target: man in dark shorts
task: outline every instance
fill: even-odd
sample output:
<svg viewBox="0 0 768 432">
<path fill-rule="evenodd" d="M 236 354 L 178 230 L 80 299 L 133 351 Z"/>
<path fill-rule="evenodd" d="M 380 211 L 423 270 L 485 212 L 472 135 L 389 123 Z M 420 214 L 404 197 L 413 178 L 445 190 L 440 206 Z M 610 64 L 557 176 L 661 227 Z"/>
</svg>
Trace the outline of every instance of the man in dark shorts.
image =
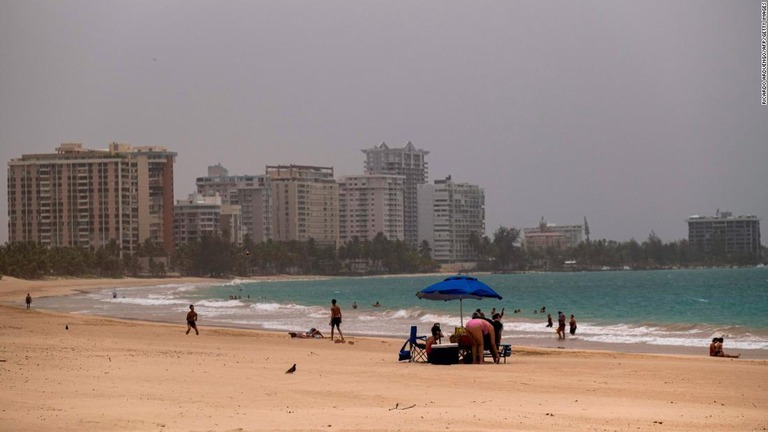
<svg viewBox="0 0 768 432">
<path fill-rule="evenodd" d="M 25 299 L 26 305 L 26 309 L 30 309 L 31 308 L 32 298 L 30 294 L 28 292 Z"/>
<path fill-rule="evenodd" d="M 331 315 L 331 319 L 330 323 L 331 327 L 331 341 L 333 341 L 334 335 L 334 328 L 338 329 L 338 331 L 341 341 L 345 341 L 344 340 L 340 327 L 342 320 L 342 314 L 340 308 L 336 303 L 337 303 L 336 299 L 332 299 Z"/>
<path fill-rule="evenodd" d="M 188 327 L 186 333 L 187 334 L 189 334 L 190 330 L 194 328 L 196 335 L 200 335 L 196 326 L 196 321 L 198 317 L 197 313 L 194 311 L 194 307 L 195 306 L 191 305 L 189 307 L 190 311 L 187 315 L 187 323 Z"/>
</svg>

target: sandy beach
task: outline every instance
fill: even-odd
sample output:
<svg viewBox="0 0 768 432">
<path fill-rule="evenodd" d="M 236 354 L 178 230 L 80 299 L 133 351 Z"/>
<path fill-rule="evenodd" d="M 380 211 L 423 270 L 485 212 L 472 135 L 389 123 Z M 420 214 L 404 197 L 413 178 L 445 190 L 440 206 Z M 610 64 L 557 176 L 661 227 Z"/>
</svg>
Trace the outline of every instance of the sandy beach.
<svg viewBox="0 0 768 432">
<path fill-rule="evenodd" d="M 150 431 L 317 430 L 362 431 L 407 430 L 413 431 L 552 430 L 589 431 L 741 431 L 768 430 L 768 361 L 677 355 L 649 355 L 591 351 L 533 349 L 513 344 L 514 353 L 505 364 L 439 366 L 417 363 L 397 363 L 397 353 L 403 341 L 358 337 L 347 338 L 348 343 L 338 344 L 327 340 L 292 339 L 285 333 L 213 328 L 200 323 L 200 336 L 186 335 L 183 315 L 178 325 L 63 314 L 24 308 L 23 299 L 27 292 L 36 297 L 62 295 L 81 290 L 166 283 L 148 279 L 23 281 L 5 277 L 0 282 L 0 430 L 17 431 Z M 295 363 L 298 369 L 293 375 L 284 372 Z"/>
</svg>

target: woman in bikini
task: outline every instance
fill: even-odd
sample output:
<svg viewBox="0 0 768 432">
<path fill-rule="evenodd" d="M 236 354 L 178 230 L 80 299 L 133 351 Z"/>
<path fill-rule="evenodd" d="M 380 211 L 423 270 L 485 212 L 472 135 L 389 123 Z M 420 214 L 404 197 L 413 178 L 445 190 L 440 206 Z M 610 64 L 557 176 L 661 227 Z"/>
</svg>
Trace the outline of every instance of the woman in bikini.
<svg viewBox="0 0 768 432">
<path fill-rule="evenodd" d="M 494 342 L 496 337 L 494 327 L 487 320 L 480 318 L 480 313 L 474 312 L 471 319 L 466 323 L 465 327 L 473 342 L 472 349 L 472 353 L 473 363 L 479 364 L 483 363 L 483 355 L 486 338 L 488 339 L 488 344 L 493 356 L 495 364 L 499 362 L 499 357 L 497 348 Z"/>
</svg>

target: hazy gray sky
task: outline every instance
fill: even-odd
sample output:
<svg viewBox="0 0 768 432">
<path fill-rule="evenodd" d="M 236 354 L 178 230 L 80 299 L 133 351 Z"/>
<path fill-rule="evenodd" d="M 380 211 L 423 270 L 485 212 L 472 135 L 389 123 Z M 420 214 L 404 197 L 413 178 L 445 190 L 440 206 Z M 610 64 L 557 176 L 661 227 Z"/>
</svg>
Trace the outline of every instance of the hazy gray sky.
<svg viewBox="0 0 768 432">
<path fill-rule="evenodd" d="M 89 148 L 105 148 L 109 142 L 165 146 L 178 153 L 175 183 L 177 199 L 195 190 L 194 179 L 206 174 L 208 164 L 222 163 L 233 174 L 262 174 L 267 164 L 309 164 L 335 167 L 336 176 L 363 173 L 363 150 L 381 143 L 401 147 L 409 140 L 429 153 L 430 181 L 452 174 L 454 181 L 477 184 L 485 189 L 488 234 L 499 226 L 534 227 L 542 216 L 556 224 L 582 223 L 587 216 L 593 238 L 643 241 L 653 229 L 665 242 L 687 237 L 686 217 L 694 214 L 713 215 L 717 209 L 762 217 L 763 244 L 768 243 L 768 107 L 760 105 L 760 1 L 482 1 L 27 1 L 5 0 L 0 3 L 0 155 L 7 173 L 7 161 L 24 153 L 51 152 L 62 142 L 81 142 Z M 2 174 L 1 218 L 0 241 L 7 240 L 7 176 Z"/>
</svg>

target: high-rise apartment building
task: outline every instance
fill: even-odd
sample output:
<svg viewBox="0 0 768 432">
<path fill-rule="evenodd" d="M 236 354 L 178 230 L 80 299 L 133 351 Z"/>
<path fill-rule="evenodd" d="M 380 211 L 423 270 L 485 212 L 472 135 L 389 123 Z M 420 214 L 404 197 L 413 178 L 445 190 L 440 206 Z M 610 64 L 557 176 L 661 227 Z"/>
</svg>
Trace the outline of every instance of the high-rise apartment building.
<svg viewBox="0 0 768 432">
<path fill-rule="evenodd" d="M 253 241 L 258 243 L 272 238 L 271 191 L 271 178 L 267 175 L 244 175 L 230 176 L 228 171 L 219 164 L 208 167 L 208 177 L 197 177 L 196 182 L 197 192 L 205 196 L 213 196 L 217 194 L 221 197 L 222 205 L 235 205 L 240 207 L 243 230 Z"/>
<path fill-rule="evenodd" d="M 715 217 L 699 216 L 692 216 L 687 219 L 688 227 L 688 241 L 693 248 L 706 253 L 718 251 L 729 254 L 734 253 L 741 253 L 759 256 L 761 251 L 760 224 L 759 218 L 753 215 L 739 216 L 734 217 L 731 212 L 722 212 L 718 210 Z"/>
<path fill-rule="evenodd" d="M 173 170 L 176 154 L 161 147 L 135 147 L 125 144 L 111 143 L 107 150 L 86 149 L 79 143 L 65 143 L 56 148 L 56 153 L 28 154 L 8 162 L 8 216 L 9 240 L 38 242 L 46 246 L 77 246 L 97 248 L 115 240 L 121 248 L 121 253 L 134 253 L 145 240 L 163 244 L 168 253 L 173 250 L 173 205 L 174 193 Z"/>
<path fill-rule="evenodd" d="M 379 232 L 391 240 L 404 240 L 403 207 L 404 177 L 397 175 L 368 175 L 343 176 L 339 181 L 339 205 L 340 239 L 343 244 L 357 237 L 361 240 L 372 240 Z"/>
<path fill-rule="evenodd" d="M 266 174 L 271 178 L 272 208 L 272 238 L 278 241 L 306 241 L 312 238 L 319 245 L 338 247 L 339 238 L 339 204 L 338 185 L 334 177 L 333 168 L 325 167 L 294 165 L 266 166 Z"/>
<path fill-rule="evenodd" d="M 217 193 L 212 196 L 205 196 L 199 193 L 194 193 L 184 200 L 178 200 L 174 208 L 174 237 L 177 248 L 182 243 L 198 241 L 205 235 L 219 236 L 225 238 L 232 243 L 237 244 L 242 242 L 243 232 L 241 217 L 240 206 L 222 204 L 222 199 Z"/>
<path fill-rule="evenodd" d="M 384 143 L 374 148 L 361 150 L 366 154 L 365 169 L 365 174 L 379 174 L 400 175 L 404 177 L 403 211 L 404 215 L 404 234 L 406 243 L 413 247 L 418 245 L 418 216 L 417 191 L 418 185 L 426 184 L 428 176 L 427 163 L 425 158 L 429 151 L 418 149 L 409 141 L 403 148 L 395 148 L 391 149 Z"/>
<path fill-rule="evenodd" d="M 442 263 L 448 263 L 472 261 L 477 259 L 476 252 L 469 242 L 473 232 L 482 237 L 485 233 L 485 227 L 484 190 L 478 186 L 465 183 L 454 183 L 450 176 L 442 180 L 435 180 L 434 184 L 427 184 L 418 186 L 418 241 L 427 241 L 431 246 L 433 259 Z"/>
<path fill-rule="evenodd" d="M 213 196 L 204 196 L 197 193 L 189 195 L 188 199 L 184 200 L 178 200 L 174 208 L 174 236 L 176 246 L 188 242 L 198 241 L 205 235 L 220 235 L 221 229 L 221 214 L 222 208 L 221 197 L 217 195 Z"/>
</svg>

